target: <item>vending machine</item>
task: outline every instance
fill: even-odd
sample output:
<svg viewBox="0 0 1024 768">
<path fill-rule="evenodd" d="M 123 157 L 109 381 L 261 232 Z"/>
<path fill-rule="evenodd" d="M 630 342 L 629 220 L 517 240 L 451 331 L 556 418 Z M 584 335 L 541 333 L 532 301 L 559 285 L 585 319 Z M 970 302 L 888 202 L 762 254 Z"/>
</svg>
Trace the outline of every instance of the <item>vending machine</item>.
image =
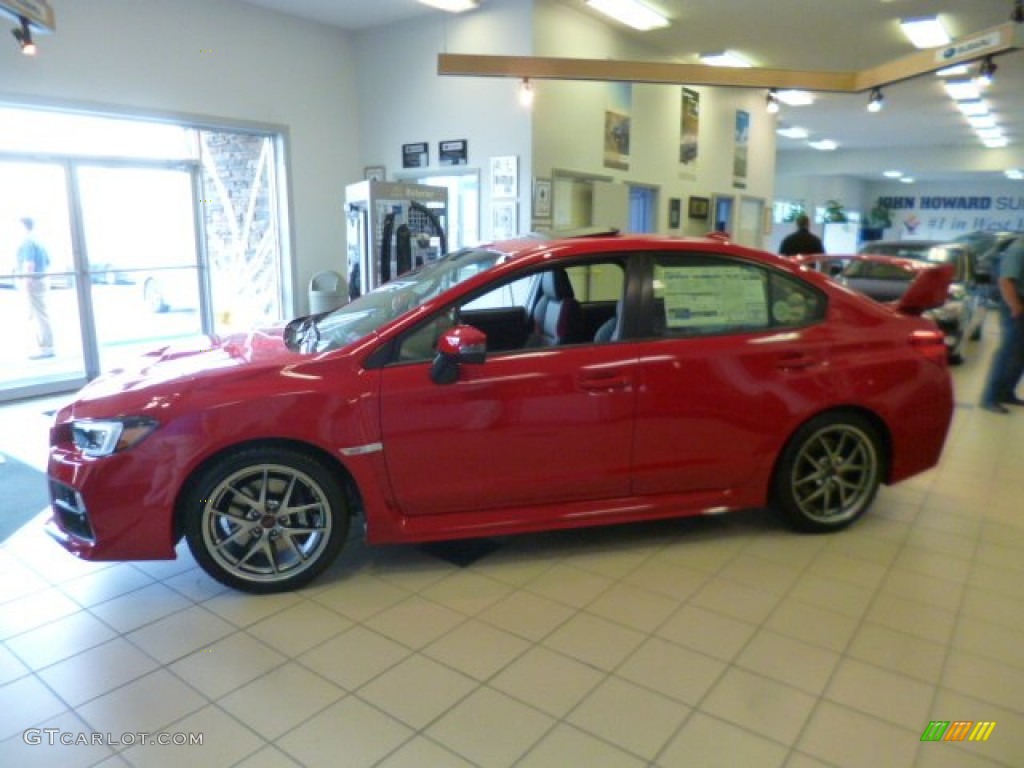
<svg viewBox="0 0 1024 768">
<path fill-rule="evenodd" d="M 346 186 L 347 243 L 348 247 L 346 272 L 349 286 L 349 298 L 354 298 L 401 274 L 438 258 L 447 252 L 447 188 L 410 183 L 367 180 Z"/>
</svg>

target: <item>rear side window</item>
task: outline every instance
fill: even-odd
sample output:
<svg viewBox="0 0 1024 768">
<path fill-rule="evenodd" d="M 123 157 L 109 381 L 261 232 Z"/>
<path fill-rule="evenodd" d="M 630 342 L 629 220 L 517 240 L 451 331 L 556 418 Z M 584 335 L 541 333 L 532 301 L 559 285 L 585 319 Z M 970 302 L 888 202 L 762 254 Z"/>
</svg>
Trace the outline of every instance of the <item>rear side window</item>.
<svg viewBox="0 0 1024 768">
<path fill-rule="evenodd" d="M 655 335 L 669 337 L 714 335 L 757 331 L 783 327 L 798 327 L 821 320 L 824 315 L 825 303 L 823 295 L 797 279 L 754 265 L 734 260 L 706 257 L 690 257 L 676 258 L 667 256 L 656 259 L 653 277 L 654 310 L 652 319 Z"/>
</svg>

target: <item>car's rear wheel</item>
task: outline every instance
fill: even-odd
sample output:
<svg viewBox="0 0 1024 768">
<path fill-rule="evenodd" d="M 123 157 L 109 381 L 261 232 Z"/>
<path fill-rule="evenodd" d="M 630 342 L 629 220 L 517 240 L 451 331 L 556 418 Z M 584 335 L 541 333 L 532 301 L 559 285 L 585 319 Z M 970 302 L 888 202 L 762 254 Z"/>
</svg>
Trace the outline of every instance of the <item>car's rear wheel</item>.
<svg viewBox="0 0 1024 768">
<path fill-rule="evenodd" d="M 877 431 L 867 420 L 853 413 L 833 413 L 817 417 L 800 428 L 789 441 L 778 463 L 773 484 L 773 502 L 790 525 L 801 531 L 822 532 L 844 528 L 865 513 L 875 498 L 882 477 L 883 453 Z"/>
<path fill-rule="evenodd" d="M 190 550 L 202 568 L 214 578 L 227 586 L 254 593 L 271 593 L 295 589 L 314 579 L 336 558 L 348 533 L 349 515 L 343 491 L 333 474 L 316 460 L 300 452 L 283 447 L 257 447 L 223 458 L 205 470 L 195 484 L 184 509 L 184 532 Z"/>
</svg>

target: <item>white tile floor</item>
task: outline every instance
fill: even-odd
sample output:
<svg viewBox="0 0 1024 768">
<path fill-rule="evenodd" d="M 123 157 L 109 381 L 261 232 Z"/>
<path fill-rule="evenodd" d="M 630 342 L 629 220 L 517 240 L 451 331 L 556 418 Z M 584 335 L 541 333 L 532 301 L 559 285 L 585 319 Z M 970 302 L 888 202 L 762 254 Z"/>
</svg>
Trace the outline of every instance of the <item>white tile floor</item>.
<svg viewBox="0 0 1024 768">
<path fill-rule="evenodd" d="M 463 569 L 410 547 L 368 548 L 352 540 L 338 563 L 312 587 L 296 594 L 256 598 L 225 590 L 202 574 L 187 553 L 167 563 L 88 564 L 75 561 L 29 524 L 0 548 L 0 765 L 5 766 L 335 766 L 380 768 L 678 766 L 905 766 L 974 768 L 1024 765 L 1024 412 L 999 417 L 973 408 L 992 342 L 987 338 L 964 367 L 954 370 L 959 406 L 941 466 L 926 475 L 882 492 L 870 516 L 843 534 L 818 538 L 791 534 L 762 514 L 512 538 L 496 552 Z M 134 733 L 202 734 L 203 746 L 94 745 L 27 744 L 32 729 L 52 729 L 55 740 L 99 736 L 104 743 Z M 988 742 L 921 743 L 930 720 L 996 721 Z M 7 427 L 18 421 L 21 448 L 43 446 L 45 422 L 36 404 L 0 410 Z"/>
</svg>

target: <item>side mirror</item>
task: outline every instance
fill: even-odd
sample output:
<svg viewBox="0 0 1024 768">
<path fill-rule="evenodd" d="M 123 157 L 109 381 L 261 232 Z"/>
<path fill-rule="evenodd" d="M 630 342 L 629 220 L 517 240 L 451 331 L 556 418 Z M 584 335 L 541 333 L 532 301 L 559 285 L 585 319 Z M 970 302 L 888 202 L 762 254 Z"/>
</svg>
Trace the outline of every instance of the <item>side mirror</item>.
<svg viewBox="0 0 1024 768">
<path fill-rule="evenodd" d="M 471 326 L 462 325 L 451 328 L 443 332 L 437 344 L 437 354 L 430 370 L 430 379 L 437 384 L 452 384 L 458 379 L 459 366 L 463 364 L 483 364 L 486 358 L 486 335 L 481 331 Z"/>
</svg>

